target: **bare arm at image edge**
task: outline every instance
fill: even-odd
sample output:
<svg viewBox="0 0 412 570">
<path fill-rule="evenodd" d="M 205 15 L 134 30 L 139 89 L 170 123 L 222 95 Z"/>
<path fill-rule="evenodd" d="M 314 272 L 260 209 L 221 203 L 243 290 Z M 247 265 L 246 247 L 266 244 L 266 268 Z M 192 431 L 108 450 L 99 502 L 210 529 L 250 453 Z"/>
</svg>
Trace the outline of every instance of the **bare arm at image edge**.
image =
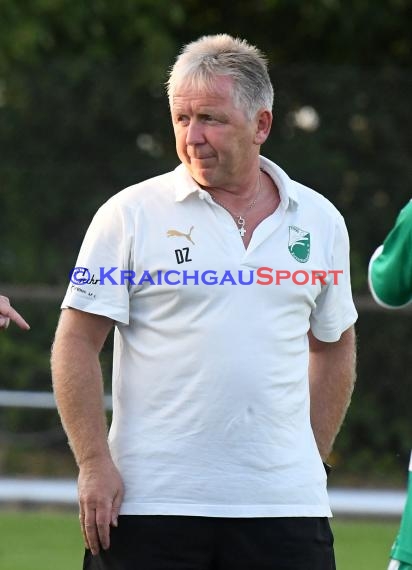
<svg viewBox="0 0 412 570">
<path fill-rule="evenodd" d="M 384 240 L 384 244 L 377 248 L 371 258 L 368 269 L 368 282 L 371 293 L 375 301 L 382 306 L 389 309 L 401 308 L 408 304 L 412 301 L 412 258 L 410 254 L 412 243 L 412 200 L 400 212 L 393 227 Z"/>
<path fill-rule="evenodd" d="M 353 325 L 343 333 L 337 342 L 323 342 L 315 338 L 313 334 L 309 332 L 309 345 L 310 349 L 309 364 L 309 373 L 311 404 L 311 421 L 314 434 L 322 460 L 326 461 L 332 449 L 334 441 L 346 414 L 354 387 L 356 375 L 356 360 L 355 331 Z"/>
<path fill-rule="evenodd" d="M 90 548 L 93 554 L 97 554 L 100 548 L 106 549 L 110 546 L 109 534 L 111 525 L 117 526 L 117 519 L 124 493 L 122 479 L 112 460 L 107 441 L 107 427 L 104 406 L 102 373 L 99 358 L 99 354 L 114 322 L 105 317 L 71 309 L 64 309 L 56 333 L 51 360 L 54 391 L 59 412 L 79 469 L 78 487 L 79 495 L 79 517 L 86 548 Z"/>
</svg>

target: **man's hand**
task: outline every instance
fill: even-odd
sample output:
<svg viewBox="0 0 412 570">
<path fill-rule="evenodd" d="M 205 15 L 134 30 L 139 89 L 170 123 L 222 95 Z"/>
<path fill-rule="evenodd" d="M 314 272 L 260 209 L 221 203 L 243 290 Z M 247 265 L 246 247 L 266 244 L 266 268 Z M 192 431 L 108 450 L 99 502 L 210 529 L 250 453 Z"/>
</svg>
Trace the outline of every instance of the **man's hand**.
<svg viewBox="0 0 412 570">
<path fill-rule="evenodd" d="M 7 329 L 11 320 L 17 324 L 21 329 L 26 330 L 30 329 L 29 325 L 18 312 L 11 307 L 10 302 L 8 298 L 0 295 L 0 329 Z"/>
<path fill-rule="evenodd" d="M 124 486 L 120 475 L 111 458 L 107 457 L 103 459 L 96 459 L 85 461 L 80 467 L 78 482 L 79 501 L 80 511 L 79 517 L 86 548 L 90 549 L 93 555 L 98 554 L 100 548 L 108 549 L 110 545 L 110 526 L 116 526 L 120 509 L 124 494 Z"/>
</svg>

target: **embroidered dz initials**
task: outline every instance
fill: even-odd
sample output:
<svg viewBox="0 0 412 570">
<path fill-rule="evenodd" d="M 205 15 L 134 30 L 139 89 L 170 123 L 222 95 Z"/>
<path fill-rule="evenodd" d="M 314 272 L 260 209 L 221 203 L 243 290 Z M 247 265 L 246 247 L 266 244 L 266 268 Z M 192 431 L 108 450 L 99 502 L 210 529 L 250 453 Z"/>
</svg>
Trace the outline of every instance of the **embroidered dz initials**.
<svg viewBox="0 0 412 570">
<path fill-rule="evenodd" d="M 175 252 L 177 263 L 179 264 L 192 261 L 192 260 L 189 256 L 189 247 L 187 247 L 180 249 L 176 249 Z"/>
</svg>

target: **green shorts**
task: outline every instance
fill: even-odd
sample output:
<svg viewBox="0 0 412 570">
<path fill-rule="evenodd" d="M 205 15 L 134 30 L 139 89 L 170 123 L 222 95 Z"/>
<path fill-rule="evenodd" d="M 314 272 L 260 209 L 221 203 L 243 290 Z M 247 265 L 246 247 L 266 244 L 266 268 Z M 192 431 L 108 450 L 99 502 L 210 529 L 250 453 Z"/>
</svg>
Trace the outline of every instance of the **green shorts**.
<svg viewBox="0 0 412 570">
<path fill-rule="evenodd" d="M 409 471 L 407 498 L 402 517 L 399 531 L 391 551 L 391 558 L 412 565 L 412 471 Z"/>
</svg>

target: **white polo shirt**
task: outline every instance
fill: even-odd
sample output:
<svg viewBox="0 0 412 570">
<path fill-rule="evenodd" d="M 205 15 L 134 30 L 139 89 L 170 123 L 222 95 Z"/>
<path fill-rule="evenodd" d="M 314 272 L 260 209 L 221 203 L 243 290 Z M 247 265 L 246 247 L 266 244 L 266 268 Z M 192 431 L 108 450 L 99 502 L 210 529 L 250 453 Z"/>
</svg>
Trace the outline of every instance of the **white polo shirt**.
<svg viewBox="0 0 412 570">
<path fill-rule="evenodd" d="M 281 201 L 277 211 L 259 224 L 246 251 L 233 218 L 193 181 L 183 164 L 170 172 L 123 190 L 103 205 L 92 220 L 76 264 L 88 270 L 89 284 L 70 285 L 62 305 L 105 316 L 116 321 L 113 373 L 113 417 L 109 438 L 112 455 L 124 479 L 126 491 L 121 513 L 237 517 L 330 516 L 325 474 L 310 424 L 308 373 L 308 329 L 321 341 L 334 342 L 357 318 L 350 287 L 348 238 L 343 218 L 329 201 L 314 191 L 291 180 L 278 166 L 261 156 L 261 167 L 273 178 L 280 191 Z M 313 278 L 313 272 L 322 272 L 323 280 Z"/>
</svg>

